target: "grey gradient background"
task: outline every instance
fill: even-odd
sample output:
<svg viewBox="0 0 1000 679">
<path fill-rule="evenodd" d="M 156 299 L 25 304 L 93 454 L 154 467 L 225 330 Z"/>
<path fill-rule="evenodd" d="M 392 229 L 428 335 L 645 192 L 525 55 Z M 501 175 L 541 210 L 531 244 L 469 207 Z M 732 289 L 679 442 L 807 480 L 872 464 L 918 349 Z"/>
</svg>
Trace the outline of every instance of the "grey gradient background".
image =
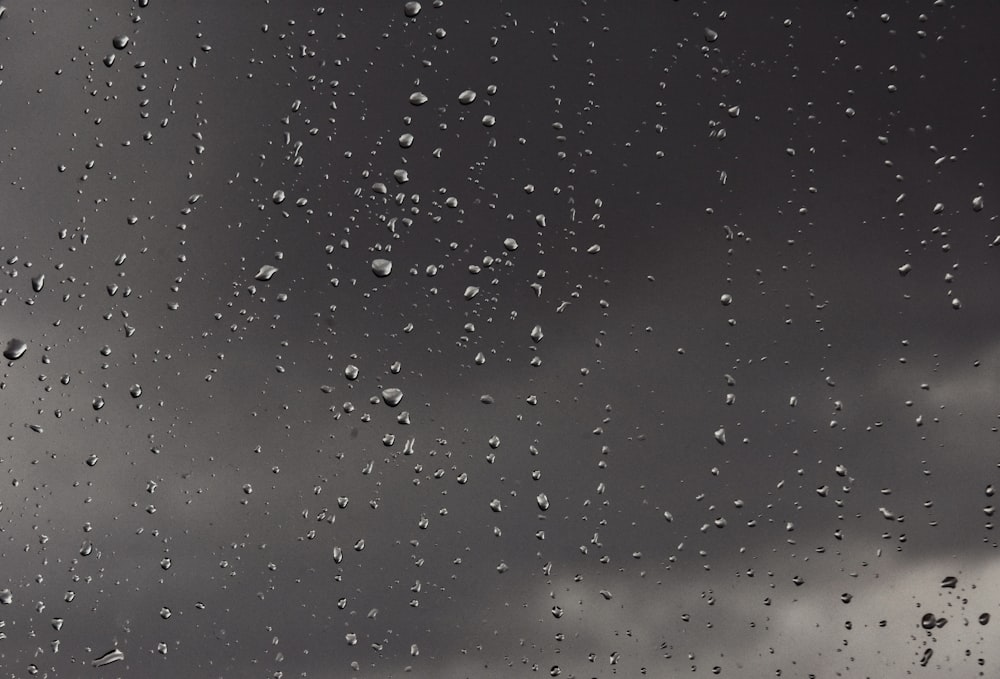
<svg viewBox="0 0 1000 679">
<path fill-rule="evenodd" d="M 337 3 L 156 1 L 9 3 L 0 20 L 0 252 L 4 276 L 1 336 L 28 342 L 24 357 L 4 363 L 0 382 L 7 432 L 0 448 L 0 584 L 12 597 L 0 610 L 0 673 L 6 677 L 507 677 L 560 671 L 562 676 L 998 676 L 998 623 L 978 624 L 979 614 L 1000 615 L 1000 573 L 987 486 L 999 483 L 1000 333 L 998 256 L 997 7 L 993 2 L 445 2 L 407 19 L 401 2 Z M 125 660 L 95 669 L 90 661 L 116 647 Z M 387 386 L 405 393 L 397 409 L 378 401 Z M 949 621 L 930 633 L 919 626 L 928 611 Z M 386 279 L 370 271 L 377 256 L 394 262 Z M 253 279 L 263 264 L 279 267 L 270 282 Z M 479 94 L 470 106 L 457 101 L 467 87 Z M 407 100 L 418 89 L 430 99 L 418 108 Z"/>
</svg>

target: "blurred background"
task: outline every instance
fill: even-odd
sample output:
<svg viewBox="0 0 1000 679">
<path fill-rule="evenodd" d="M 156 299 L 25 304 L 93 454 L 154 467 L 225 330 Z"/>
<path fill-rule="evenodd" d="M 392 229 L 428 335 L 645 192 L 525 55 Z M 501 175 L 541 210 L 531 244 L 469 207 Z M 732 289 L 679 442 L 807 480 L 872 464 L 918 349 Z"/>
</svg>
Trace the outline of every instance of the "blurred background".
<svg viewBox="0 0 1000 679">
<path fill-rule="evenodd" d="M 994 518 L 1000 408 L 1000 268 L 997 4 L 989 2 L 458 2 L 370 2 L 322 7 L 295 1 L 105 0 L 8 5 L 0 11 L 0 332 L 5 439 L 0 444 L 0 665 L 2 677 L 355 677 L 670 676 L 805 677 L 998 676 L 1000 576 Z"/>
</svg>

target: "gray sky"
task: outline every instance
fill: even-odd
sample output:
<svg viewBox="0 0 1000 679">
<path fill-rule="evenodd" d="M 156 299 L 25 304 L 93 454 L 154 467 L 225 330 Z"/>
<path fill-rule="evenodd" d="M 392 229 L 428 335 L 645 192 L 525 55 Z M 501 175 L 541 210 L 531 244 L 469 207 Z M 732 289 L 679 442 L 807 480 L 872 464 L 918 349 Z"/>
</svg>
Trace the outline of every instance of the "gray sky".
<svg viewBox="0 0 1000 679">
<path fill-rule="evenodd" d="M 1000 581 L 992 519 L 1000 375 L 997 240 L 997 7 L 989 2 L 942 3 L 428 2 L 411 18 L 400 1 L 318 8 L 305 2 L 10 3 L 0 17 L 0 69 L 2 338 L 28 344 L 0 375 L 8 431 L 0 451 L 0 634 L 2 677 L 510 677 L 534 670 L 560 676 L 995 676 L 997 633 Z M 125 658 L 95 668 L 92 661 L 117 648 Z M 373 259 L 391 260 L 389 276 L 375 276 Z M 387 388 L 403 392 L 396 408 L 383 402 Z M 948 622 L 923 630 L 926 612 Z"/>
</svg>

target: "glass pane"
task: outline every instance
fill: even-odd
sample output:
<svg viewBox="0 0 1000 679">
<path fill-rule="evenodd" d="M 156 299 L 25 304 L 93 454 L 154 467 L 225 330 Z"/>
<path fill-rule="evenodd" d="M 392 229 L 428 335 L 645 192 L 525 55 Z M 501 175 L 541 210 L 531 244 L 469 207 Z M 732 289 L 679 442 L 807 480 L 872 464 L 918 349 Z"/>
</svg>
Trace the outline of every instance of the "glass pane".
<svg viewBox="0 0 1000 679">
<path fill-rule="evenodd" d="M 6 434 L 0 450 L 0 666 L 7 677 L 364 677 L 679 676 L 782 677 L 999 676 L 995 502 L 1000 361 L 997 85 L 996 3 L 595 2 L 358 2 L 100 0 L 0 7 L 0 269 L 0 338 Z"/>
</svg>

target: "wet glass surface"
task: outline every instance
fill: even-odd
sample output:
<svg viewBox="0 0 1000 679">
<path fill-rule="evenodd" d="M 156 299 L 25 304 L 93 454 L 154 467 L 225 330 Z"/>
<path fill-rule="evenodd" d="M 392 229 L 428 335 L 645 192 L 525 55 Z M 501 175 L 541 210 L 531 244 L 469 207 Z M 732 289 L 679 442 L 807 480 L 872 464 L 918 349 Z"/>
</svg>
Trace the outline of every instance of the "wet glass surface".
<svg viewBox="0 0 1000 679">
<path fill-rule="evenodd" d="M 105 1 L 7 4 L 0 12 L 0 334 L 5 435 L 0 450 L 0 677 L 119 677 L 671 677 L 998 676 L 1000 579 L 994 516 L 1000 394 L 1000 265 L 997 5 L 987 2 L 846 3 L 744 2 L 369 2 L 321 7 L 303 2 Z"/>
</svg>

